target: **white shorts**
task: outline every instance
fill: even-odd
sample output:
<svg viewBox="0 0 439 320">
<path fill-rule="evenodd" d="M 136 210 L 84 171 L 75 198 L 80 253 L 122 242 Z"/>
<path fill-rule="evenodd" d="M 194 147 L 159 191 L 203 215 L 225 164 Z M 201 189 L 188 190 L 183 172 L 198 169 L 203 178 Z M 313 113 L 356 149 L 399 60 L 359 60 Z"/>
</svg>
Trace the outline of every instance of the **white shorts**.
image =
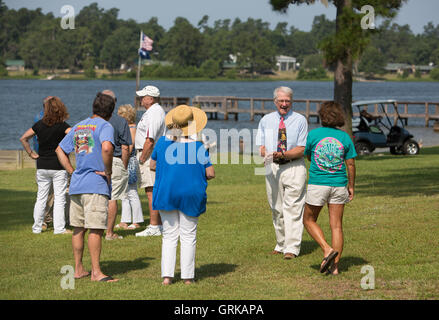
<svg viewBox="0 0 439 320">
<path fill-rule="evenodd" d="M 141 164 L 140 165 L 140 160 L 139 162 L 140 176 L 140 180 L 139 187 L 141 188 L 152 187 L 154 186 L 155 178 L 155 172 L 150 170 L 150 159 L 151 161 L 150 157 L 145 163 Z M 139 160 L 141 152 L 137 150 L 137 159 Z"/>
<path fill-rule="evenodd" d="M 306 198 L 305 202 L 310 205 L 317 206 L 324 206 L 326 203 L 331 204 L 345 204 L 349 202 L 349 195 L 347 187 L 338 187 L 317 185 L 313 185 L 309 184 L 307 189 Z"/>
</svg>

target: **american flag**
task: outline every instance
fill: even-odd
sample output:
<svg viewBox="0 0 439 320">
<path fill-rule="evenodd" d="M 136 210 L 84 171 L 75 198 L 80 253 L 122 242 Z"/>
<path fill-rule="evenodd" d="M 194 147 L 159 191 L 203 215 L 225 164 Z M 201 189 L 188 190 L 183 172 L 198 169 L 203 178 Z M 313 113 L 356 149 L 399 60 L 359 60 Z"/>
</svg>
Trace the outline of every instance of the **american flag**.
<svg viewBox="0 0 439 320">
<path fill-rule="evenodd" d="M 147 51 L 152 51 L 152 45 L 154 41 L 147 36 L 142 32 L 141 49 Z"/>
</svg>

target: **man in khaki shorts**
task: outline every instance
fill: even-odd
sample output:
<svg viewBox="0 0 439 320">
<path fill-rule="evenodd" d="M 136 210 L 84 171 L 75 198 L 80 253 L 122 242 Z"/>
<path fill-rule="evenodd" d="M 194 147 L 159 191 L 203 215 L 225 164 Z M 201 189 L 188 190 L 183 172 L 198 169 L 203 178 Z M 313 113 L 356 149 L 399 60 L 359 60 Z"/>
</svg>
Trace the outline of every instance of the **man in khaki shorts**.
<svg viewBox="0 0 439 320">
<path fill-rule="evenodd" d="M 112 181 L 111 188 L 111 199 L 109 200 L 107 232 L 105 238 L 107 240 L 122 239 L 123 237 L 115 233 L 114 232 L 115 223 L 118 209 L 117 200 L 123 200 L 126 196 L 128 185 L 128 172 L 127 170 L 129 158 L 129 147 L 132 143 L 131 134 L 126 120 L 115 113 L 111 117 L 109 121 L 114 130 L 114 146 L 112 172 L 111 181 Z M 111 96 L 117 101 L 116 97 L 113 91 L 109 90 L 105 90 L 101 93 Z"/>
<path fill-rule="evenodd" d="M 165 134 L 165 112 L 159 104 L 160 90 L 154 86 L 147 86 L 135 93 L 141 98 L 141 104 L 146 110 L 138 124 L 135 139 L 135 146 L 140 167 L 140 172 L 141 176 L 140 183 L 140 187 L 145 189 L 148 200 L 150 216 L 150 225 L 143 231 L 135 234 L 138 236 L 158 236 L 162 234 L 162 224 L 158 210 L 152 210 L 152 196 L 155 179 L 155 172 L 150 171 L 150 158 L 156 141 Z"/>
<path fill-rule="evenodd" d="M 68 173 L 72 175 L 69 190 L 71 198 L 70 213 L 70 225 L 74 227 L 72 238 L 72 244 L 75 263 L 75 279 L 91 276 L 91 281 L 104 281 L 113 282 L 118 280 L 102 273 L 100 266 L 101 245 L 103 232 L 107 227 L 107 220 L 108 200 L 110 196 L 110 189 L 112 169 L 114 137 L 113 127 L 107 122 L 110 118 L 115 106 L 115 99 L 107 94 L 98 93 L 93 103 L 93 116 L 76 124 L 60 143 L 56 150 L 59 161 Z M 84 246 L 84 238 L 87 230 L 90 230 L 88 238 L 88 245 L 91 261 L 91 274 L 85 269 L 82 262 Z M 76 165 L 76 171 L 72 166 L 68 154 L 75 151 Z"/>
</svg>

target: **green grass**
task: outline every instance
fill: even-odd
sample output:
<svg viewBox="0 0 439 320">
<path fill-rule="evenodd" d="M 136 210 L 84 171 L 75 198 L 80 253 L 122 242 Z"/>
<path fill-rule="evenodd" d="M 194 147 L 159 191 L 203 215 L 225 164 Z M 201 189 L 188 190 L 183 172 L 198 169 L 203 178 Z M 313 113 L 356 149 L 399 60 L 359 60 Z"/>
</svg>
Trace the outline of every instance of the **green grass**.
<svg viewBox="0 0 439 320">
<path fill-rule="evenodd" d="M 179 281 L 168 287 L 162 287 L 160 275 L 161 237 L 136 238 L 133 231 L 119 231 L 125 238 L 120 241 L 103 241 L 101 264 L 103 271 L 120 279 L 117 283 L 93 283 L 87 279 L 76 280 L 74 290 L 63 290 L 60 285 L 63 275 L 59 272 L 64 265 L 73 265 L 70 235 L 55 236 L 52 229 L 39 235 L 31 234 L 32 212 L 36 193 L 35 170 L 0 171 L 0 213 L 2 223 L 0 227 L 0 299 L 215 299 L 277 300 L 292 299 L 439 299 L 438 271 L 439 267 L 439 147 L 422 149 L 420 154 L 414 157 L 381 155 L 357 158 L 356 198 L 345 208 L 344 223 L 345 246 L 340 264 L 341 275 L 335 277 L 322 275 L 318 272 L 322 251 L 304 230 L 300 257 L 290 261 L 267 254 L 274 248 L 275 240 L 270 211 L 266 199 L 264 177 L 254 175 L 255 165 L 215 165 L 217 178 L 209 182 L 207 212 L 201 216 L 199 222 L 196 261 L 196 283 L 192 286 L 185 286 Z M 362 266 L 373 266 L 375 274 L 375 290 L 361 289 Z M 318 221 L 329 238 L 327 211 L 325 207 Z M 145 193 L 140 191 L 146 224 L 149 220 Z M 90 259 L 85 248 L 84 261 L 86 267 L 90 268 Z M 180 276 L 179 259 L 177 255 L 176 279 Z"/>
</svg>

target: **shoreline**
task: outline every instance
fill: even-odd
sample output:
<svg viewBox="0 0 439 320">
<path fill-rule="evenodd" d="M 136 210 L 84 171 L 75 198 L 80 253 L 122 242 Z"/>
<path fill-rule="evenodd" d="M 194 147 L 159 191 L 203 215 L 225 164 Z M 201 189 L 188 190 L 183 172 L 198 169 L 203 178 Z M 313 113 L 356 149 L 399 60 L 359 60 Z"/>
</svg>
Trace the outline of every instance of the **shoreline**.
<svg viewBox="0 0 439 320">
<path fill-rule="evenodd" d="M 284 81 L 307 82 L 333 82 L 333 79 L 301 79 L 279 78 L 265 78 L 245 79 L 207 78 L 184 78 L 186 79 L 178 78 L 140 78 L 140 81 L 178 81 L 182 82 L 187 81 L 195 82 L 199 81 L 214 82 L 269 82 Z M 51 81 L 55 80 L 68 81 L 93 81 L 97 80 L 108 81 L 136 81 L 136 78 L 120 77 L 92 78 L 85 78 L 80 77 L 76 78 L 59 78 L 49 79 L 38 77 L 0 77 L 0 80 L 34 80 Z M 404 82 L 414 82 L 439 83 L 439 80 L 425 79 L 403 79 L 399 80 L 393 79 L 385 79 L 383 80 L 353 80 L 354 83 L 381 83 Z"/>
</svg>

